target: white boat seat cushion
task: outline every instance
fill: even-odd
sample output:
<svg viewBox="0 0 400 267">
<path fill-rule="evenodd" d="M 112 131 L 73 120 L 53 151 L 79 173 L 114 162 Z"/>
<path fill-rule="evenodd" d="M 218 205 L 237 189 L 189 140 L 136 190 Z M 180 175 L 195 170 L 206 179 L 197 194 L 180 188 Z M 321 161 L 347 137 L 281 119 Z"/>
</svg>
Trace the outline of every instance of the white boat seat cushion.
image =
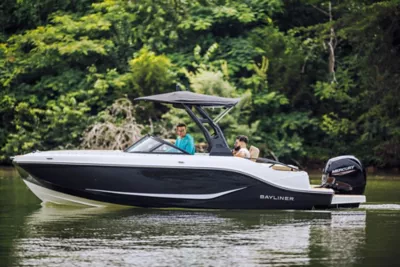
<svg viewBox="0 0 400 267">
<path fill-rule="evenodd" d="M 249 153 L 250 151 L 250 159 L 254 161 L 257 161 L 255 160 L 259 157 L 260 151 L 257 147 L 254 146 L 250 146 Z"/>
</svg>

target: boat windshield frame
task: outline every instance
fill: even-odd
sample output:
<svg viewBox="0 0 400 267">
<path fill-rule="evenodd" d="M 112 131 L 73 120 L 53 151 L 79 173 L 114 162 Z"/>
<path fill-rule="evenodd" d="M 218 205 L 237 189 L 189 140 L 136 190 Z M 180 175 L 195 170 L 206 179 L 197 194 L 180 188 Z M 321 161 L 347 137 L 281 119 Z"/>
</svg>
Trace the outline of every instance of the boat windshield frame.
<svg viewBox="0 0 400 267">
<path fill-rule="evenodd" d="M 145 135 L 133 144 L 124 150 L 124 152 L 129 153 L 153 154 L 162 154 L 169 155 L 173 154 L 178 155 L 190 155 L 189 153 L 184 150 L 183 150 L 171 143 L 158 137 L 150 135 Z M 153 146 L 148 149 L 148 151 L 129 151 L 149 139 L 151 139 L 157 142 L 158 144 Z M 172 149 L 179 151 L 179 153 L 175 152 L 156 152 L 157 149 L 163 146 L 164 144 Z"/>
</svg>

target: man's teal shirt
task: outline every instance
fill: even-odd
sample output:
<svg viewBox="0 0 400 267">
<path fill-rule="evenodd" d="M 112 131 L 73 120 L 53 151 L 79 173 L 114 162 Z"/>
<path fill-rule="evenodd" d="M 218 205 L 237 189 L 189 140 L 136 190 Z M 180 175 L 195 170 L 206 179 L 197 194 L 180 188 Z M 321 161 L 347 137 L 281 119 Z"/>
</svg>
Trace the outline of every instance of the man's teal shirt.
<svg viewBox="0 0 400 267">
<path fill-rule="evenodd" d="M 176 140 L 175 145 L 179 148 L 193 155 L 194 153 L 195 155 L 195 148 L 194 141 L 193 137 L 189 134 L 186 134 L 185 137 L 181 138 L 179 136 Z"/>
</svg>

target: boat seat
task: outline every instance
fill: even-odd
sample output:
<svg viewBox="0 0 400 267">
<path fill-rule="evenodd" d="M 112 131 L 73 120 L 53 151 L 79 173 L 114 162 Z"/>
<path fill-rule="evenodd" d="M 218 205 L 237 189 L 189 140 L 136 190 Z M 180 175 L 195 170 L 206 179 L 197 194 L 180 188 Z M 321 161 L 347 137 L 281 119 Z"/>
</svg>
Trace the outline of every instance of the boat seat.
<svg viewBox="0 0 400 267">
<path fill-rule="evenodd" d="M 299 169 L 297 167 L 293 166 L 294 167 L 290 166 L 278 165 L 274 165 L 273 164 L 272 169 L 280 171 L 299 171 Z"/>
<path fill-rule="evenodd" d="M 250 151 L 250 159 L 253 161 L 257 161 L 255 160 L 259 157 L 260 151 L 257 147 L 253 146 L 250 146 L 249 153 Z"/>
</svg>

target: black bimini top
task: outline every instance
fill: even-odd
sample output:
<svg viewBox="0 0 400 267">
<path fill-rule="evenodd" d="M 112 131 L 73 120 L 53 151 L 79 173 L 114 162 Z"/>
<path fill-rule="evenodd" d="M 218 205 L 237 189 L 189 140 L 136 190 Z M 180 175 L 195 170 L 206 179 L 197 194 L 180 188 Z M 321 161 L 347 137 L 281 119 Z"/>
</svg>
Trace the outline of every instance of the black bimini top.
<svg viewBox="0 0 400 267">
<path fill-rule="evenodd" d="M 162 103 L 173 104 L 181 104 L 203 106 L 228 107 L 232 107 L 236 105 L 240 100 L 240 98 L 229 98 L 213 96 L 200 94 L 187 91 L 177 91 L 175 92 L 167 93 L 149 96 L 136 98 L 133 100 L 142 100 Z"/>
</svg>

